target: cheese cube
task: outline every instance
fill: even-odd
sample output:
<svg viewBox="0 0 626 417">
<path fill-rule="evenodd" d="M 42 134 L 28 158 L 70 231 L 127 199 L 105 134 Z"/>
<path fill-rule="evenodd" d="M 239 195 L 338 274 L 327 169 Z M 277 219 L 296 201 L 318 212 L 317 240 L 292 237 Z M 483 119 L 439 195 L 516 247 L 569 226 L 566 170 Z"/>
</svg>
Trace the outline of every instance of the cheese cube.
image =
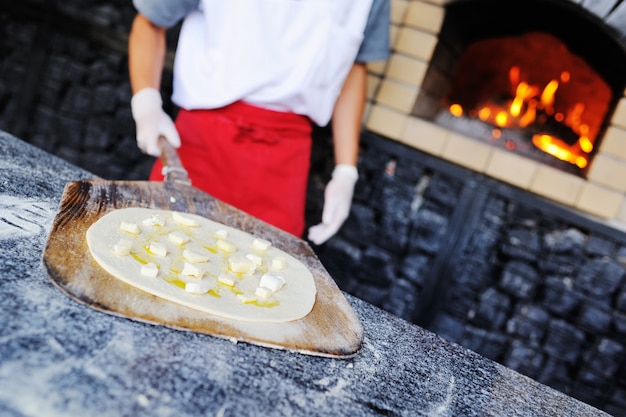
<svg viewBox="0 0 626 417">
<path fill-rule="evenodd" d="M 199 223 L 194 219 L 181 213 L 177 212 L 172 212 L 172 217 L 175 222 L 182 225 L 190 227 L 195 227 L 199 226 Z"/>
<path fill-rule="evenodd" d="M 263 262 L 263 258 L 255 254 L 250 253 L 246 255 L 246 258 L 253 262 L 256 266 L 261 266 Z"/>
<path fill-rule="evenodd" d="M 268 250 L 271 246 L 271 242 L 268 241 L 264 239 L 259 238 L 255 238 L 252 244 L 253 248 L 259 251 L 264 252 Z"/>
<path fill-rule="evenodd" d="M 136 235 L 140 233 L 140 229 L 138 225 L 133 223 L 129 223 L 124 221 L 122 221 L 120 225 L 120 229 L 125 232 L 131 234 Z"/>
<path fill-rule="evenodd" d="M 155 278 L 158 274 L 158 266 L 154 263 L 147 263 L 149 264 L 142 265 L 141 268 L 141 274 L 144 276 L 151 278 Z"/>
<path fill-rule="evenodd" d="M 198 279 L 202 277 L 204 273 L 204 269 L 200 266 L 198 264 L 188 263 L 190 262 L 185 262 L 181 274 L 186 276 L 190 276 Z"/>
<path fill-rule="evenodd" d="M 147 226 L 162 226 L 166 223 L 163 217 L 157 214 L 153 214 L 155 215 L 152 215 L 148 218 L 144 219 L 142 223 Z"/>
<path fill-rule="evenodd" d="M 174 243 L 180 245 L 187 243 L 190 239 L 188 236 L 181 232 L 177 231 L 176 231 L 169 234 L 168 239 Z"/>
<path fill-rule="evenodd" d="M 247 304 L 253 303 L 256 301 L 256 297 L 254 295 L 246 294 L 238 294 L 237 297 L 242 303 Z"/>
<path fill-rule="evenodd" d="M 228 236 L 229 235 L 227 230 L 221 229 L 220 229 L 215 232 L 216 237 L 220 239 L 226 239 Z"/>
<path fill-rule="evenodd" d="M 237 246 L 233 243 L 227 240 L 222 239 L 218 239 L 216 243 L 218 248 L 227 253 L 232 253 L 236 251 L 237 250 Z"/>
<path fill-rule="evenodd" d="M 204 281 L 199 281 L 201 282 L 187 282 L 185 285 L 185 291 L 186 291 L 193 294 L 204 294 L 208 292 L 210 288 L 210 284 L 208 282 Z"/>
<path fill-rule="evenodd" d="M 235 285 L 236 279 L 231 275 L 223 273 L 221 273 L 218 277 L 217 279 L 218 283 L 228 286 L 232 287 Z"/>
<path fill-rule="evenodd" d="M 249 259 L 241 255 L 233 255 L 228 258 L 229 269 L 235 273 L 242 273 L 247 274 L 255 272 L 256 267 L 255 263 Z"/>
<path fill-rule="evenodd" d="M 194 251 L 187 249 L 185 249 L 182 254 L 184 259 L 189 262 L 194 263 L 202 263 L 206 262 L 210 259 L 207 255 Z"/>
<path fill-rule="evenodd" d="M 285 283 L 285 281 L 283 277 L 276 275 L 266 273 L 261 277 L 259 285 L 260 287 L 264 287 L 274 292 L 275 292 L 281 289 Z"/>
<path fill-rule="evenodd" d="M 118 243 L 114 245 L 113 250 L 115 256 L 125 256 L 130 254 L 131 249 L 132 245 L 132 241 L 127 239 L 121 239 Z"/>
<path fill-rule="evenodd" d="M 255 295 L 259 297 L 259 298 L 266 299 L 271 296 L 273 292 L 271 289 L 264 287 L 258 287 L 255 292 Z"/>
<path fill-rule="evenodd" d="M 150 252 L 157 256 L 161 257 L 165 257 L 167 253 L 167 251 L 166 247 L 162 244 L 158 242 L 151 242 L 149 248 Z"/>
<path fill-rule="evenodd" d="M 271 268 L 277 270 L 281 270 L 285 269 L 286 265 L 286 259 L 282 257 L 276 257 L 272 259 L 271 264 Z"/>
</svg>

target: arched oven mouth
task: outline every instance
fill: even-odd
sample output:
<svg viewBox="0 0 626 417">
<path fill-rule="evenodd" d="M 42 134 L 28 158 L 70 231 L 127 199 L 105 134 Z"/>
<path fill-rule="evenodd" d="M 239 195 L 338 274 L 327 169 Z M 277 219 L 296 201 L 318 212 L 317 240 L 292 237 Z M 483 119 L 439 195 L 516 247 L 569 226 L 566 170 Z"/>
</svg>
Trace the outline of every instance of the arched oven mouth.
<svg viewBox="0 0 626 417">
<path fill-rule="evenodd" d="M 457 0 L 448 4 L 436 47 L 411 115 L 430 120 L 441 126 L 495 146 L 500 147 L 583 178 L 591 163 L 626 85 L 626 51 L 618 39 L 599 18 L 573 2 L 552 0 L 499 1 L 495 0 Z"/>
</svg>

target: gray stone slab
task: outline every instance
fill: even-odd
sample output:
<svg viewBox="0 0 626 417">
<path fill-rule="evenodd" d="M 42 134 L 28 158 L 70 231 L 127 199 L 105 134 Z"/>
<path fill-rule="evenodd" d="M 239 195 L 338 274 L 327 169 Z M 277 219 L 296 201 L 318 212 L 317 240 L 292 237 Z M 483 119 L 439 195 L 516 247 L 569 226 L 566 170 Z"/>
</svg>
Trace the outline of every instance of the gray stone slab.
<svg viewBox="0 0 626 417">
<path fill-rule="evenodd" d="M 0 416 L 99 416 L 389 416 L 607 416 L 603 412 L 545 386 L 351 296 L 345 294 L 364 326 L 365 336 L 362 348 L 354 358 L 347 360 L 322 358 L 227 341 L 209 336 L 141 323 L 103 313 L 77 303 L 59 291 L 50 281 L 42 264 L 42 253 L 66 181 L 90 178 L 92 175 L 0 131 Z"/>
</svg>

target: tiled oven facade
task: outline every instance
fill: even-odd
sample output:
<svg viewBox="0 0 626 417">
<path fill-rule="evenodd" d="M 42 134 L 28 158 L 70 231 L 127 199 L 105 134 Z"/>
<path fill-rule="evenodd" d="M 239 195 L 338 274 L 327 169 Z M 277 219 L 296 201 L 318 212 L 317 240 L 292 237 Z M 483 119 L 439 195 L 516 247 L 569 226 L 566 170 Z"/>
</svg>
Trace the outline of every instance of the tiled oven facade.
<svg viewBox="0 0 626 417">
<path fill-rule="evenodd" d="M 461 133 L 447 129 L 433 122 L 413 115 L 413 110 L 432 58 L 445 17 L 446 6 L 456 0 L 392 0 L 392 56 L 387 62 L 370 65 L 368 90 L 369 106 L 365 121 L 368 130 L 421 151 L 548 199 L 620 229 L 626 228 L 626 135 L 626 98 L 622 92 L 593 161 L 584 176 L 578 176 L 474 139 Z M 626 42 L 626 4 L 615 0 L 592 1 L 578 0 L 559 0 L 565 3 L 571 3 L 609 28 L 622 43 Z"/>
</svg>

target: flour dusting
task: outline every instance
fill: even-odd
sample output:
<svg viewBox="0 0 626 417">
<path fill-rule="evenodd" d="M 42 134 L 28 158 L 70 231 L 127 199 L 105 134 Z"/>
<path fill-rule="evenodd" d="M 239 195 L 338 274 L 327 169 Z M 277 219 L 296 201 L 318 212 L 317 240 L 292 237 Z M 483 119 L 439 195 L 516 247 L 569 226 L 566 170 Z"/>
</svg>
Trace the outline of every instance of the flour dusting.
<svg viewBox="0 0 626 417">
<path fill-rule="evenodd" d="M 0 202 L 0 240 L 10 238 L 32 236 L 38 234 L 47 227 L 49 219 L 54 212 L 54 210 L 41 201 L 35 200 L 25 200 L 20 198 L 8 196 L 3 196 Z"/>
</svg>

